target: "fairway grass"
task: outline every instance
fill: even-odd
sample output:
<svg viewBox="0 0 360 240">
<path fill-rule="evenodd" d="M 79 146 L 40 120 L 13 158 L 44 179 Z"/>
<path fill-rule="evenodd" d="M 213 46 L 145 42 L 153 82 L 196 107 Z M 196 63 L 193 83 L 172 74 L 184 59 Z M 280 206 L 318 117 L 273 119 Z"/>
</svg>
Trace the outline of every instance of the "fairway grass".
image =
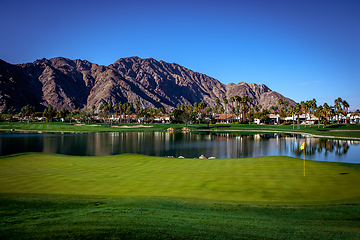
<svg viewBox="0 0 360 240">
<path fill-rule="evenodd" d="M 330 125 L 326 128 L 322 128 L 322 126 L 314 125 L 305 127 L 302 124 L 299 130 L 295 125 L 295 130 L 292 125 L 267 125 L 245 124 L 215 124 L 211 125 L 201 124 L 188 125 L 191 131 L 206 131 L 229 132 L 238 132 L 242 134 L 273 133 L 275 133 L 309 134 L 313 136 L 329 138 L 348 139 L 360 140 L 360 124 L 335 125 Z M 8 131 L 15 130 L 15 132 L 34 132 L 38 133 L 49 132 L 75 133 L 119 131 L 165 131 L 169 128 L 179 131 L 187 125 L 184 124 L 148 124 L 144 125 L 132 124 L 113 124 L 112 126 L 108 124 L 72 124 L 59 122 L 47 123 L 36 122 L 32 123 L 20 122 L 16 122 L 8 123 L 0 122 L 0 131 Z"/>
<path fill-rule="evenodd" d="M 85 157 L 38 153 L 27 153 L 0 157 L 0 239 L 360 239 L 360 233 L 360 170 L 358 164 L 344 164 L 310 161 L 306 161 L 306 176 L 303 175 L 303 160 L 289 157 L 260 157 L 256 158 L 203 160 L 197 159 L 178 159 L 129 154 L 100 157 Z"/>
<path fill-rule="evenodd" d="M 282 156 L 234 159 L 215 159 L 211 160 L 189 159 L 178 159 L 131 154 L 127 154 L 99 157 L 70 156 L 51 154 L 34 153 L 9 156 L 0 158 L 0 193 L 76 195 L 124 197 L 156 197 L 196 199 L 226 202 L 269 204 L 307 204 L 348 203 L 359 202 L 360 196 L 360 170 L 334 163 L 306 161 L 305 170 L 307 176 L 304 176 L 304 162 L 300 159 Z"/>
</svg>

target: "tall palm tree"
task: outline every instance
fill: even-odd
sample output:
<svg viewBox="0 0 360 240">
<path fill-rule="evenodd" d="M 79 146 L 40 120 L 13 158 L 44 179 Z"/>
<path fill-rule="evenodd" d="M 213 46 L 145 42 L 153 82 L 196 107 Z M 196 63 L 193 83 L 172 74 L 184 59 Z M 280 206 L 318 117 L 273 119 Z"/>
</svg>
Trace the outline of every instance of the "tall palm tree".
<svg viewBox="0 0 360 240">
<path fill-rule="evenodd" d="M 278 111 L 278 106 L 274 105 L 270 107 L 270 111 L 271 109 L 274 114 Z"/>
<path fill-rule="evenodd" d="M 28 122 L 29 124 L 29 120 L 33 117 L 32 116 L 35 112 L 35 107 L 32 106 L 28 104 L 29 105 L 24 106 L 21 110 L 23 114 L 23 115 L 28 117 Z"/>
<path fill-rule="evenodd" d="M 247 107 L 246 111 L 247 109 L 246 115 L 249 111 L 250 113 L 250 117 L 251 115 L 251 110 L 252 108 L 251 107 L 253 103 L 253 98 L 252 97 L 248 97 L 247 105 L 248 103 Z M 250 120 L 249 123 L 250 125 Z"/>
<path fill-rule="evenodd" d="M 234 113 L 234 106 L 235 98 L 234 97 L 230 97 L 229 99 L 229 103 L 230 102 L 232 107 L 231 112 L 232 113 Z"/>
<path fill-rule="evenodd" d="M 343 108 L 343 112 L 345 116 L 345 124 L 347 124 L 347 116 L 349 105 L 349 103 L 345 100 L 342 101 Z"/>
<path fill-rule="evenodd" d="M 199 109 L 198 108 L 198 104 L 196 101 L 194 104 L 194 113 L 195 111 L 198 115 Z"/>
<path fill-rule="evenodd" d="M 225 109 L 225 119 L 227 123 L 227 106 L 228 102 L 227 98 L 224 98 L 223 101 Z"/>
<path fill-rule="evenodd" d="M 215 102 L 216 104 L 216 114 L 218 114 L 218 110 L 220 102 L 220 99 L 218 98 L 217 97 Z"/>
<path fill-rule="evenodd" d="M 202 100 L 199 105 L 200 110 L 201 114 L 205 113 L 205 112 L 207 105 L 204 100 Z"/>
<path fill-rule="evenodd" d="M 44 118 L 45 117 L 52 122 L 52 119 L 57 115 L 57 111 L 56 107 L 54 107 L 50 104 L 48 104 L 48 108 L 45 109 L 43 113 Z"/>
<path fill-rule="evenodd" d="M 341 106 L 343 101 L 339 96 L 338 98 L 334 100 L 334 106 L 336 113 L 338 117 L 338 124 L 340 123 L 340 119 L 342 107 Z"/>
<path fill-rule="evenodd" d="M 135 108 L 135 111 L 137 115 L 140 109 L 139 105 L 139 101 L 137 100 L 135 103 L 136 110 Z"/>
<path fill-rule="evenodd" d="M 323 106 L 325 114 L 326 121 L 328 121 L 328 115 L 330 111 L 331 107 L 326 103 L 324 103 Z"/>
<path fill-rule="evenodd" d="M 308 100 L 307 102 L 301 101 L 300 106 L 301 104 L 302 111 L 305 115 L 305 129 L 306 127 L 307 121 L 306 117 L 307 118 L 306 114 L 307 115 L 308 104 Z"/>
<path fill-rule="evenodd" d="M 113 108 L 115 112 L 115 115 L 117 115 L 119 104 L 117 103 L 113 105 L 115 106 Z"/>
<path fill-rule="evenodd" d="M 247 106 L 248 108 L 247 104 L 249 101 L 249 97 L 246 95 L 244 95 L 241 99 L 242 106 L 241 110 L 242 108 L 242 122 L 246 121 L 246 116 Z"/>
<path fill-rule="evenodd" d="M 128 103 L 127 102 L 122 104 L 122 109 L 126 119 L 126 112 Z"/>
<path fill-rule="evenodd" d="M 94 104 L 92 105 L 91 106 L 92 114 L 92 118 L 94 118 L 95 112 L 95 108 L 96 108 Z"/>
<path fill-rule="evenodd" d="M 297 129 L 301 128 L 300 127 L 299 125 L 300 121 L 300 115 L 302 112 L 302 105 L 298 103 L 296 103 L 295 106 L 295 113 L 297 116 Z"/>
<path fill-rule="evenodd" d="M 314 97 L 312 101 L 311 99 L 309 102 L 309 106 L 312 112 L 312 115 L 314 115 L 314 112 L 317 107 L 316 103 L 316 99 Z M 310 128 L 311 126 L 311 115 L 310 117 Z"/>
<path fill-rule="evenodd" d="M 296 112 L 296 108 L 294 106 L 290 106 L 289 109 L 289 113 L 292 115 L 293 119 L 293 130 L 295 125 L 294 119 Z"/>
<path fill-rule="evenodd" d="M 236 95 L 235 97 L 234 95 L 234 98 L 237 104 L 236 111 L 238 120 L 240 117 L 240 103 L 242 98 L 240 96 Z"/>
<path fill-rule="evenodd" d="M 288 101 L 284 101 L 285 111 L 286 115 L 287 113 L 288 108 L 289 104 Z"/>
<path fill-rule="evenodd" d="M 316 112 L 314 112 L 314 114 L 318 119 L 318 129 L 320 124 L 321 118 L 322 118 L 324 114 L 324 110 L 322 105 L 320 105 L 316 107 Z"/>
<path fill-rule="evenodd" d="M 13 107 L 15 106 L 11 106 L 10 110 L 9 108 L 8 110 L 8 114 L 10 114 L 11 115 L 10 119 L 10 123 L 12 120 L 14 115 L 17 114 L 17 110 Z"/>
</svg>

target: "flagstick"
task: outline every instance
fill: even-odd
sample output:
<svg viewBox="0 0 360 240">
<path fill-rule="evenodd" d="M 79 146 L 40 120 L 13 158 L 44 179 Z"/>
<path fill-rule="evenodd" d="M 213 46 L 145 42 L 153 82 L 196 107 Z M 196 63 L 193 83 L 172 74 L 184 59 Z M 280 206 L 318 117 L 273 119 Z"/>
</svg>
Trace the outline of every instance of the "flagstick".
<svg viewBox="0 0 360 240">
<path fill-rule="evenodd" d="M 304 178 L 305 176 L 305 149 L 303 150 L 304 152 Z"/>
</svg>

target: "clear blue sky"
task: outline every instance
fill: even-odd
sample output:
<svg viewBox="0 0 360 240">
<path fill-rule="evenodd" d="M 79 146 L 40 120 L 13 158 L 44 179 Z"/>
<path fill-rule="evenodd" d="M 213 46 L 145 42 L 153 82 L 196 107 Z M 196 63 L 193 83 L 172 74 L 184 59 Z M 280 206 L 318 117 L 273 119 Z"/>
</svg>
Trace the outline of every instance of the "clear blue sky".
<svg viewBox="0 0 360 240">
<path fill-rule="evenodd" d="M 61 56 L 66 58 L 87 60 L 100 65 L 108 65 L 120 58 L 135 56 L 177 63 L 194 71 L 200 72 L 217 79 L 224 84 L 244 82 L 262 84 L 298 102 L 315 98 L 319 104 L 327 103 L 332 106 L 335 98 L 340 97 L 348 101 L 351 110 L 360 109 L 360 0 L 275 0 L 201 1 L 191 0 L 141 1 L 137 0 L 101 1 L 67 1 L 20 1 L 14 0 L 10 1 L 0 0 L 0 59 L 15 64 L 35 61 L 37 59 Z"/>
</svg>

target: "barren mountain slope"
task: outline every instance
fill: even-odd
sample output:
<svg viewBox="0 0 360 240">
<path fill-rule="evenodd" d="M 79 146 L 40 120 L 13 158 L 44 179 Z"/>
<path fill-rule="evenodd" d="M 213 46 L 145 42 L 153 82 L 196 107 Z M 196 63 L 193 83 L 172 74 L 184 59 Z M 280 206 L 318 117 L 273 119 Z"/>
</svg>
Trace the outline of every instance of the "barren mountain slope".
<svg viewBox="0 0 360 240">
<path fill-rule="evenodd" d="M 263 85 L 242 83 L 224 85 L 219 81 L 204 74 L 195 72 L 177 64 L 151 59 L 142 59 L 138 57 L 123 58 L 108 66 L 102 66 L 78 59 L 74 60 L 58 57 L 50 59 L 42 59 L 31 63 L 12 65 L 0 60 L 0 109 L 7 108 L 14 106 L 19 109 L 25 105 L 30 104 L 41 110 L 49 104 L 55 106 L 59 109 L 63 107 L 73 110 L 77 108 L 91 107 L 93 105 L 98 106 L 102 103 L 134 102 L 139 101 L 141 107 L 148 108 L 153 107 L 157 108 L 162 107 L 168 110 L 175 108 L 177 104 L 193 104 L 203 100 L 211 106 L 215 105 L 216 98 L 229 98 L 236 95 L 252 97 L 256 105 L 261 104 L 264 109 L 276 104 L 279 98 L 288 101 L 290 105 L 295 104 L 292 100 L 287 98 Z"/>
</svg>

